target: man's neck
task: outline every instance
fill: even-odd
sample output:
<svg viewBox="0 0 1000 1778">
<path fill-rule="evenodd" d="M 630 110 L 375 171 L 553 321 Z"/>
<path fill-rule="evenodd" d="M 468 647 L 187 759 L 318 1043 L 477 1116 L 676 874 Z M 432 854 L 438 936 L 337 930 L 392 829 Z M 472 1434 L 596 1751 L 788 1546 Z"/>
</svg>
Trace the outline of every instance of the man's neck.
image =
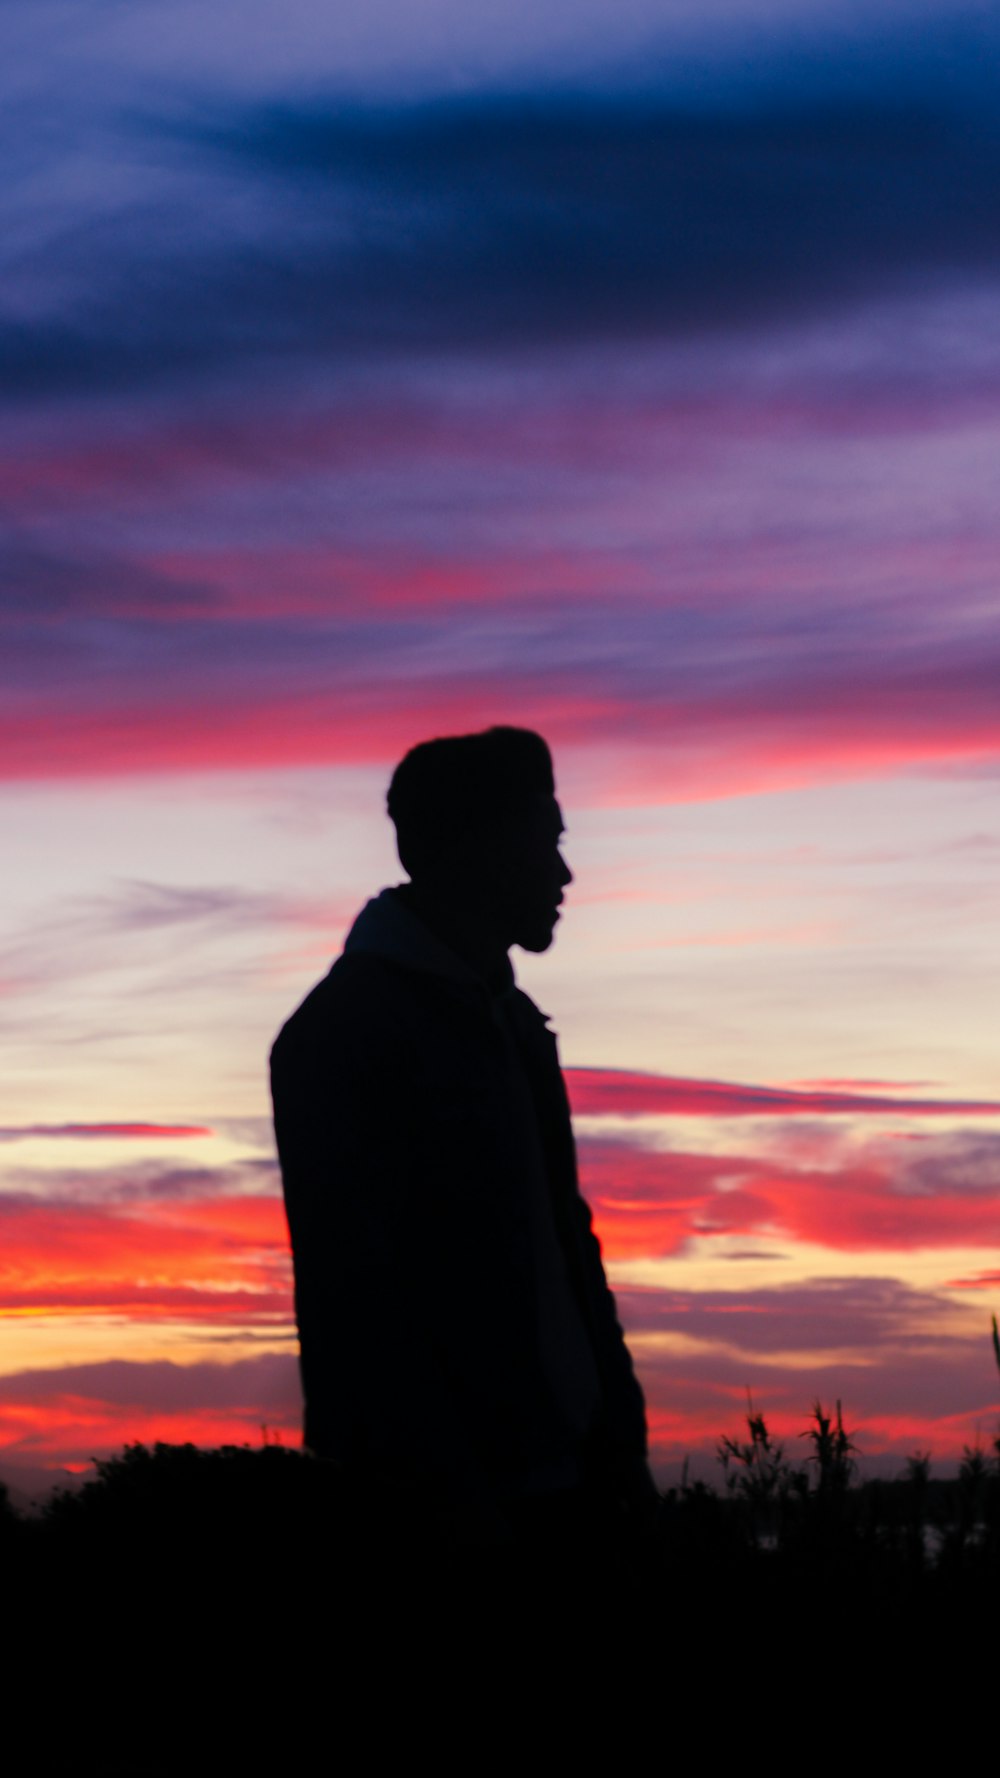
<svg viewBox="0 0 1000 1778">
<path fill-rule="evenodd" d="M 492 993 L 500 992 L 510 985 L 511 971 L 506 948 L 485 916 L 464 904 L 459 904 L 422 886 L 407 882 L 396 891 L 406 907 L 443 943 L 483 978 Z"/>
</svg>

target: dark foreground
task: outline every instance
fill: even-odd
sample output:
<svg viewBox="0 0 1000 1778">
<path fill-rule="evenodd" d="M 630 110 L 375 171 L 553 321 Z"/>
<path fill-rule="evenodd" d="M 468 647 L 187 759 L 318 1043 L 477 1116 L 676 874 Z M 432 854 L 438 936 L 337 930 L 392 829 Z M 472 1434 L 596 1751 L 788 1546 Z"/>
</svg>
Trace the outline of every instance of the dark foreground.
<svg viewBox="0 0 1000 1778">
<path fill-rule="evenodd" d="M 1000 1467 L 990 1457 L 952 1483 L 933 1483 L 917 1463 L 904 1481 L 847 1486 L 821 1475 L 769 1490 L 751 1473 L 717 1494 L 701 1485 L 673 1490 L 638 1521 L 604 1506 L 523 1522 L 512 1532 L 405 1494 L 364 1494 L 328 1466 L 279 1447 L 221 1450 L 130 1446 L 78 1492 L 55 1497 L 39 1519 L 1 1518 L 8 1716 L 27 1725 L 33 1751 L 24 1769 L 119 1774 L 423 1766 L 480 1771 L 502 1765 L 590 1763 L 605 1736 L 623 1761 L 671 1763 L 675 1736 L 713 1753 L 707 1767 L 763 1764 L 759 1737 L 814 1736 L 862 1735 L 896 1757 L 923 1740 L 935 1715 L 952 1713 L 955 1736 L 990 1713 L 1000 1655 Z"/>
</svg>

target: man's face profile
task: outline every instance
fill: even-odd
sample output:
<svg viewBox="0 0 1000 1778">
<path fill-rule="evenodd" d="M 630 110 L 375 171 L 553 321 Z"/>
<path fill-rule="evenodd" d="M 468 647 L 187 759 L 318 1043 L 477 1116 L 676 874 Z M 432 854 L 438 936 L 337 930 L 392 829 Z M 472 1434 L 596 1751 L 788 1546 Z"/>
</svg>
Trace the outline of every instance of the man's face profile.
<svg viewBox="0 0 1000 1778">
<path fill-rule="evenodd" d="M 551 946 L 564 890 L 574 880 L 561 852 L 560 843 L 564 830 L 561 809 L 554 795 L 539 792 L 492 825 L 481 866 L 484 875 L 481 887 L 506 946 L 517 945 L 529 952 L 541 953 Z"/>
<path fill-rule="evenodd" d="M 394 772 L 387 796 L 388 812 L 396 827 L 398 853 L 426 922 L 486 972 L 497 964 L 497 952 L 516 945 L 529 952 L 544 952 L 551 945 L 565 888 L 574 880 L 560 850 L 564 820 L 555 793 L 551 755 L 543 738 L 530 730 L 496 727 L 478 734 L 436 738 L 412 748 Z"/>
</svg>

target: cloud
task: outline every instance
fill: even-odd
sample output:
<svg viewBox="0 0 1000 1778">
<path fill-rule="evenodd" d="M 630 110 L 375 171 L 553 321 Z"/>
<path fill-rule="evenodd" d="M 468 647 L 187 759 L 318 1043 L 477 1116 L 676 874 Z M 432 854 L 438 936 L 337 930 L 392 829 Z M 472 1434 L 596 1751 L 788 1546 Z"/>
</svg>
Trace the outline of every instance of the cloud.
<svg viewBox="0 0 1000 1778">
<path fill-rule="evenodd" d="M 201 1126 L 131 1123 L 70 1123 L 55 1125 L 0 1126 L 0 1143 L 29 1138 L 164 1139 L 209 1137 L 215 1134 L 211 1128 Z"/>
<path fill-rule="evenodd" d="M 949 1289 L 976 1290 L 987 1290 L 994 1292 L 1000 1291 L 1000 1270 L 993 1269 L 981 1271 L 972 1276 L 949 1280 Z"/>
<path fill-rule="evenodd" d="M 647 1394 L 655 1460 L 659 1462 L 692 1451 L 712 1451 L 721 1432 L 737 1433 L 745 1412 L 747 1386 L 777 1435 L 792 1441 L 804 1427 L 813 1400 L 843 1398 L 847 1424 L 869 1463 L 882 1452 L 901 1458 L 916 1446 L 931 1447 L 938 1459 L 952 1457 L 990 1425 L 995 1411 L 995 1381 L 985 1317 L 957 1309 L 938 1293 L 913 1289 L 890 1277 L 863 1279 L 829 1277 L 793 1286 L 748 1291 L 619 1291 L 618 1300 Z M 7 1457 L 77 1465 L 129 1442 L 260 1443 L 262 1425 L 297 1443 L 300 1411 L 298 1368 L 292 1352 L 239 1360 L 233 1364 L 108 1361 L 21 1371 L 0 1378 L 0 1426 Z M 806 1449 L 793 1443 L 787 1455 L 805 1458 Z"/>
<path fill-rule="evenodd" d="M 41 999 L 46 987 L 57 987 L 62 1003 L 67 982 L 135 970 L 142 995 L 157 994 L 162 1008 L 164 988 L 187 992 L 188 985 L 178 971 L 181 957 L 204 983 L 209 965 L 217 972 L 220 952 L 231 938 L 244 935 L 261 950 L 272 946 L 276 933 L 329 931 L 331 924 L 346 923 L 355 910 L 335 898 L 270 892 L 228 884 L 167 883 L 130 878 L 112 879 L 101 893 L 67 895 L 50 904 L 48 912 L 28 914 L 19 930 L 10 931 L 0 949 L 0 993 L 9 1000 L 20 999 L 24 1017 L 50 1030 L 52 1013 Z M 111 1123 L 89 1126 L 82 1121 L 64 1126 L 67 1134 L 103 1129 L 111 1133 Z M 41 1134 L 41 1127 L 9 1126 L 12 1131 Z M 164 1134 L 183 1133 L 179 1127 L 163 1126 Z M 149 1123 L 148 1132 L 154 1136 L 161 1126 Z M 191 1018 L 189 1002 L 183 1016 Z"/>
<path fill-rule="evenodd" d="M 883 1252 L 990 1247 L 1000 1244 L 1000 1139 L 975 1141 L 972 1160 L 969 1139 L 961 1133 L 940 1140 L 915 1160 L 910 1149 L 889 1141 L 858 1148 L 848 1141 L 821 1166 L 798 1165 L 792 1154 L 702 1153 L 656 1148 L 643 1142 L 585 1136 L 579 1142 L 581 1186 L 593 1209 L 596 1228 L 607 1258 L 612 1262 L 683 1253 L 692 1241 L 724 1237 L 778 1239 L 823 1247 L 833 1252 Z"/>
<path fill-rule="evenodd" d="M 580 1137 L 581 1182 L 609 1263 L 682 1254 L 694 1243 L 734 1238 L 743 1244 L 798 1242 L 840 1253 L 983 1248 L 1000 1244 L 999 1138 L 960 1130 L 913 1148 L 884 1138 L 860 1145 L 849 1130 L 821 1150 L 813 1144 L 804 1165 L 793 1140 L 785 1144 L 780 1129 L 774 1152 L 699 1152 L 658 1147 L 643 1139 Z M 113 1312 L 141 1320 L 292 1324 L 291 1268 L 286 1221 L 273 1160 L 224 1168 L 180 1168 L 149 1161 L 98 1174 L 65 1170 L 16 1176 L 0 1202 L 4 1262 L 0 1272 L 0 1305 L 9 1310 Z"/>
<path fill-rule="evenodd" d="M 191 1441 L 207 1447 L 228 1443 L 261 1443 L 264 1427 L 293 1445 L 299 1442 L 301 1403 L 296 1357 L 270 1353 L 225 1364 L 208 1362 L 179 1365 L 167 1361 L 135 1362 L 120 1360 L 18 1372 L 0 1377 L 0 1441 L 9 1459 L 40 1458 L 53 1465 L 83 1466 L 91 1454 L 99 1456 L 133 1441 L 179 1443 Z"/>
<path fill-rule="evenodd" d="M 981 1318 L 972 1311 L 959 1311 L 943 1293 L 917 1289 L 892 1276 L 865 1278 L 834 1276 L 793 1284 L 747 1290 L 669 1290 L 637 1292 L 622 1289 L 616 1294 L 631 1329 L 649 1336 L 668 1331 L 740 1354 L 751 1351 L 763 1357 L 805 1352 L 838 1354 L 848 1350 L 877 1353 L 890 1345 L 919 1352 L 929 1345 L 956 1346 L 981 1337 Z"/>
<path fill-rule="evenodd" d="M 1000 1101 L 948 1100 L 884 1093 L 837 1090 L 836 1084 L 788 1087 L 770 1087 L 657 1075 L 625 1070 L 571 1067 L 564 1070 L 572 1108 L 577 1116 L 650 1116 L 747 1117 L 805 1115 L 809 1116 L 990 1117 L 1000 1115 Z"/>
<path fill-rule="evenodd" d="M 97 1153 L 86 1166 L 55 1162 L 18 1164 L 12 1160 L 5 1168 L 5 1191 L 0 1198 L 0 1214 L 5 1201 L 51 1202 L 56 1208 L 64 1202 L 104 1210 L 118 1206 L 240 1198 L 275 1197 L 278 1177 L 270 1119 L 248 1120 L 263 1127 L 241 1135 L 241 1119 L 226 1130 L 229 1141 L 249 1141 L 254 1147 L 266 1146 L 267 1155 L 246 1156 L 228 1164 L 196 1165 L 172 1163 L 161 1155 L 123 1160 L 113 1153 Z"/>
<path fill-rule="evenodd" d="M 763 1411 L 771 1431 L 786 1441 L 786 1457 L 804 1463 L 810 1447 L 798 1444 L 815 1401 L 843 1400 L 846 1425 L 858 1443 L 864 1467 L 880 1467 L 888 1457 L 898 1463 L 916 1448 L 930 1448 L 937 1461 L 956 1460 L 965 1445 L 991 1435 L 997 1411 L 996 1382 L 986 1316 L 960 1308 L 941 1293 L 917 1290 L 894 1278 L 828 1277 L 793 1285 L 744 1291 L 618 1291 L 618 1301 L 647 1397 L 655 1461 L 663 1462 L 692 1452 L 713 1453 L 720 1434 L 742 1434 L 749 1388 L 756 1411 Z"/>
<path fill-rule="evenodd" d="M 873 1093 L 897 1094 L 916 1089 L 926 1089 L 933 1086 L 933 1082 L 925 1080 L 893 1081 L 884 1078 L 823 1078 L 802 1080 L 789 1083 L 793 1091 L 832 1093 L 845 1092 L 867 1096 Z"/>
<path fill-rule="evenodd" d="M 990 1425 L 996 1410 L 989 1339 L 974 1311 L 960 1313 L 938 1294 L 913 1289 L 890 1277 L 863 1280 L 833 1277 L 788 1287 L 728 1292 L 618 1292 L 648 1399 L 656 1460 L 713 1449 L 720 1434 L 741 1429 L 748 1384 L 774 1432 L 791 1442 L 804 1427 L 813 1400 L 843 1398 L 846 1421 L 868 1462 L 886 1451 L 901 1458 L 916 1446 L 931 1446 L 937 1459 L 952 1457 Z M 134 1440 L 260 1443 L 262 1423 L 297 1443 L 300 1405 L 297 1363 L 290 1354 L 268 1354 L 230 1364 L 110 1361 L 18 1372 L 0 1379 L 0 1418 L 7 1455 L 78 1463 Z M 787 1455 L 804 1459 L 807 1449 L 792 1442 Z"/>
<path fill-rule="evenodd" d="M 542 728 L 558 749 L 603 746 L 607 751 L 606 794 L 615 800 L 655 803 L 695 796 L 720 796 L 995 758 L 1000 752 L 1000 716 L 994 695 L 1000 672 L 992 646 L 971 659 L 894 673 L 872 644 L 870 684 L 856 672 L 850 689 L 826 678 L 820 664 L 775 657 L 759 684 L 751 652 L 741 662 L 744 684 L 714 689 L 708 664 L 682 691 L 651 670 L 669 656 L 669 624 L 664 620 L 662 641 L 627 629 L 621 616 L 618 652 L 599 666 L 597 634 L 591 659 L 579 660 L 580 644 L 567 656 L 554 635 L 533 657 L 515 627 L 487 663 L 490 638 L 452 629 L 447 647 L 454 659 L 443 664 L 444 634 L 407 635 L 406 627 L 369 635 L 301 627 L 294 643 L 264 626 L 242 640 L 237 626 L 212 649 L 210 636 L 177 634 L 163 650 L 162 671 L 142 690 L 128 677 L 115 679 L 109 657 L 102 678 L 69 700 L 42 686 L 0 722 L 5 775 L 10 779 L 280 766 L 389 762 L 427 734 L 508 721 Z M 197 652 L 200 663 L 182 671 L 184 658 Z"/>
<path fill-rule="evenodd" d="M 558 746 L 602 746 L 619 799 L 666 801 L 995 759 L 1000 751 L 997 647 L 989 600 L 996 529 L 968 493 L 987 480 L 996 381 L 992 283 L 1000 269 L 989 195 L 996 184 L 995 96 L 972 66 L 960 96 L 924 64 L 906 80 L 870 45 L 866 64 L 829 47 L 843 78 L 806 103 L 788 68 L 746 100 L 726 78 L 706 100 L 648 91 L 485 93 L 424 104 L 348 104 L 342 93 L 248 104 L 223 97 L 115 117 L 152 185 L 117 205 L 95 238 L 80 223 L 37 246 L 39 286 L 55 291 L 56 314 L 27 302 L 7 324 L 31 414 L 0 440 L 0 496 L 8 525 L 2 649 L 13 689 L 0 740 L 9 778 L 389 760 L 414 739 L 485 712 L 546 728 Z M 181 181 L 165 213 L 149 194 L 167 175 Z M 69 376 L 94 386 L 60 405 Z M 896 468 L 891 496 L 882 479 L 887 442 Z M 937 446 L 899 454 L 925 430 Z"/>
<path fill-rule="evenodd" d="M 280 358 L 354 367 L 360 360 L 764 327 L 948 276 L 994 275 L 1000 263 L 993 213 L 1000 152 L 992 122 L 997 94 L 986 68 L 949 90 L 930 64 L 900 82 L 910 31 L 896 37 L 897 60 L 868 53 L 868 83 L 857 80 L 857 44 L 825 49 L 847 79 L 803 93 L 793 64 L 749 99 L 724 78 L 696 100 L 650 81 L 646 89 L 482 91 L 413 104 L 351 102 L 335 91 L 292 89 L 249 104 L 206 94 L 105 120 L 125 162 L 141 147 L 147 190 L 113 206 L 85 200 L 90 228 L 39 240 L 18 281 L 64 294 L 36 315 L 24 303 L 0 330 L 0 367 L 11 396 L 156 388 Z M 140 270 L 144 302 L 133 301 Z"/>
<path fill-rule="evenodd" d="M 6 1310 L 114 1312 L 137 1319 L 291 1322 L 291 1263 L 282 1199 L 274 1196 L 208 1195 L 203 1186 L 203 1195 L 146 1197 L 129 1201 L 86 1199 L 48 1194 L 6 1193 L 0 1200 L 4 1258 L 0 1271 L 0 1307 Z"/>
<path fill-rule="evenodd" d="M 616 1294 L 647 1395 L 657 1460 L 713 1448 L 719 1433 L 739 1428 L 748 1384 L 779 1436 L 800 1432 L 812 1399 L 840 1397 L 867 1456 L 931 1445 L 939 1457 L 956 1455 L 994 1411 L 995 1382 L 987 1316 L 943 1291 L 918 1290 L 896 1279 L 831 1276 L 783 1286 L 653 1290 L 621 1285 Z M 934 1155 L 892 1149 L 892 1163 L 793 1169 L 759 1157 L 654 1152 L 629 1143 L 581 1143 L 583 1176 L 610 1259 L 677 1250 L 689 1236 L 764 1225 L 841 1250 L 924 1238 L 995 1241 L 1000 1233 L 1000 1199 L 981 1138 L 940 1138 Z M 291 1337 L 290 1269 L 280 1199 L 211 1195 L 203 1178 L 200 1196 L 151 1194 L 142 1202 L 9 1197 L 0 1200 L 3 1264 L 0 1301 L 6 1310 L 102 1313 L 152 1321 Z M 257 1443 L 261 1422 L 297 1437 L 299 1380 L 292 1353 L 232 1365 L 107 1362 L 50 1367 L 0 1378 L 0 1421 L 9 1453 L 77 1463 L 132 1439 Z"/>
<path fill-rule="evenodd" d="M 297 1365 L 294 1355 L 267 1354 L 226 1363 L 205 1361 L 189 1365 L 163 1361 L 110 1360 L 9 1374 L 1 1380 L 6 1402 L 35 1401 L 56 1394 L 126 1407 L 172 1411 L 181 1408 L 259 1408 L 295 1400 L 298 1394 Z"/>
<path fill-rule="evenodd" d="M 912 1146 L 881 1138 L 859 1144 L 853 1126 L 831 1128 L 828 1141 L 800 1153 L 793 1122 L 786 1137 L 779 1123 L 771 1152 L 665 1149 L 649 1139 L 582 1135 L 579 1142 L 581 1178 L 609 1262 L 682 1254 L 693 1243 L 735 1237 L 743 1243 L 803 1242 L 839 1253 L 987 1247 L 1000 1243 L 999 1138 L 975 1130 L 952 1132 Z M 291 1269 L 286 1222 L 272 1158 L 219 1168 L 173 1166 L 154 1159 L 91 1170 L 13 1171 L 0 1210 L 4 1262 L 0 1270 L 0 1304 L 8 1311 L 115 1313 L 140 1320 L 292 1326 Z M 677 1109 L 655 1076 L 655 1099 L 644 1097 L 649 1082 L 640 1076 L 641 1095 L 626 1101 L 633 1111 Z M 756 1089 L 736 1089 L 740 1117 L 757 1109 Z M 771 1113 L 797 1111 L 800 1103 L 780 1093 Z M 622 1115 L 622 1100 L 598 1095 L 600 1109 Z M 111 1124 L 104 1130 L 116 1141 L 135 1127 Z M 704 1098 L 685 1105 L 706 1115 Z M 835 1110 L 844 1112 L 843 1095 L 832 1095 Z M 823 1110 L 805 1095 L 810 1115 Z M 911 1102 L 890 1100 L 894 1112 Z"/>
<path fill-rule="evenodd" d="M 135 617 L 153 611 L 162 619 L 209 610 L 212 603 L 212 590 L 199 586 L 195 575 L 183 580 L 108 548 L 98 551 L 84 547 L 56 549 L 33 540 L 25 529 L 37 498 L 39 512 L 72 503 L 75 494 L 84 505 L 101 493 L 106 499 L 113 482 L 108 465 L 91 437 L 65 465 L 60 451 L 42 450 L 18 463 L 16 452 L 5 452 L 0 440 L 0 509 L 18 517 L 0 531 L 5 580 L 0 595 L 0 615 L 26 669 L 43 661 L 51 669 L 52 619 L 71 619 L 84 600 L 91 615 Z M 148 434 L 142 441 L 120 442 L 119 457 L 122 475 L 135 490 L 138 464 L 156 454 Z M 156 462 L 149 464 L 150 477 L 156 476 Z"/>
</svg>

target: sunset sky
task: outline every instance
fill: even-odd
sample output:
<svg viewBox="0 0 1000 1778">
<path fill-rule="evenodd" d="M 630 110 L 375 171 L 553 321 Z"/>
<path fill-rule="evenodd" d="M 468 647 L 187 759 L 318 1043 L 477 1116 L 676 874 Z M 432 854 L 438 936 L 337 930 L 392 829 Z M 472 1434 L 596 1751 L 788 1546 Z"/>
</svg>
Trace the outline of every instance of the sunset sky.
<svg viewBox="0 0 1000 1778">
<path fill-rule="evenodd" d="M 560 1034 L 587 1191 L 647 1399 L 659 1473 L 739 1431 L 747 1394 L 793 1445 L 813 1401 L 839 1398 L 868 1466 L 890 1469 L 919 1447 L 943 1466 L 1000 1423 L 989 1316 L 1000 1307 L 1000 1071 L 997 1041 L 1000 712 L 1000 14 L 984 6 L 685 0 L 372 0 L 362 9 L 291 0 L 7 0 L 1 19 L 0 360 L 0 795 L 8 852 L 0 917 L 0 1474 L 24 1485 L 135 1440 L 297 1441 L 300 1411 L 288 1251 L 267 1099 L 266 1056 L 276 1029 L 331 960 L 363 899 L 400 877 L 383 803 L 391 766 L 418 739 L 502 721 L 537 726 L 552 743 L 574 878 L 553 952 L 513 962 Z"/>
</svg>

